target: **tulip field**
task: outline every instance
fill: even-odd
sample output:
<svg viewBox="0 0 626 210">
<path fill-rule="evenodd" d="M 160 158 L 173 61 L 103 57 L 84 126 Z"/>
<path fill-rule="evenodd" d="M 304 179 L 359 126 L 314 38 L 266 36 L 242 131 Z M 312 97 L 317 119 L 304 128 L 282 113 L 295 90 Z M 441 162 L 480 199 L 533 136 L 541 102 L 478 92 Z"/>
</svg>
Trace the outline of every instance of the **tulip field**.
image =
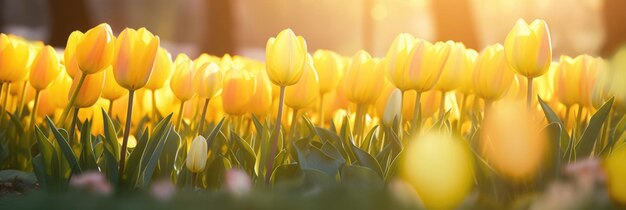
<svg viewBox="0 0 626 210">
<path fill-rule="evenodd" d="M 287 28 L 267 40 L 264 61 L 236 55 L 171 55 L 162 45 L 159 36 L 144 28 L 127 28 L 115 35 L 107 23 L 69 34 L 65 48 L 54 48 L 42 42 L 8 34 L 0 35 L 0 209 L 76 208 L 83 209 L 395 209 L 626 209 L 626 47 L 611 57 L 553 54 L 549 27 L 544 20 L 527 21 L 520 19 L 511 29 L 506 39 L 482 49 L 470 49 L 460 42 L 450 41 L 432 43 L 407 33 L 397 35 L 382 58 L 363 50 L 344 56 L 331 50 L 307 48 L 306 38 Z"/>
</svg>

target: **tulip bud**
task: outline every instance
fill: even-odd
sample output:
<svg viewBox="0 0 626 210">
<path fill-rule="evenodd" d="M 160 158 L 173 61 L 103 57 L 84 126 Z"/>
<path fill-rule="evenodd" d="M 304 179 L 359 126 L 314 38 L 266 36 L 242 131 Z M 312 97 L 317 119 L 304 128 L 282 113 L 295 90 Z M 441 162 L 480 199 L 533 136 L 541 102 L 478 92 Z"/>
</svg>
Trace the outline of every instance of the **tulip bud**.
<svg viewBox="0 0 626 210">
<path fill-rule="evenodd" d="M 149 80 L 145 87 L 153 91 L 159 89 L 164 86 L 165 82 L 169 79 L 172 73 L 173 69 L 173 64 L 171 56 L 169 52 L 163 48 L 158 48 L 157 52 L 152 73 Z"/>
<path fill-rule="evenodd" d="M 439 80 L 435 85 L 435 89 L 445 92 L 451 91 L 456 89 L 460 86 L 464 72 L 467 68 L 466 48 L 462 43 L 449 41 L 445 43 L 450 49 L 449 55 L 442 70 Z"/>
<path fill-rule="evenodd" d="M 101 71 L 95 73 L 86 75 L 84 81 L 77 94 L 74 105 L 76 107 L 83 108 L 90 107 L 96 103 L 100 96 L 103 88 L 106 71 Z M 69 93 L 72 94 L 76 88 L 78 84 L 78 80 L 73 80 L 73 82 Z M 81 72 L 76 72 L 78 74 Z M 74 75 L 76 77 L 79 75 Z"/>
<path fill-rule="evenodd" d="M 80 36 L 80 40 L 76 44 L 75 54 L 77 63 L 81 71 L 86 74 L 91 74 L 99 72 L 103 70 L 112 63 L 115 50 L 115 38 L 109 25 L 105 23 L 103 23 L 89 30 L 84 35 Z"/>
<path fill-rule="evenodd" d="M 439 80 L 441 73 L 450 53 L 450 47 L 442 42 L 435 43 L 434 45 L 423 40 L 417 40 L 413 47 L 406 52 L 406 63 L 401 72 L 391 72 L 389 77 L 396 86 L 402 87 L 415 90 L 421 93 L 432 89 Z M 402 58 L 403 55 L 398 55 Z"/>
<path fill-rule="evenodd" d="M 197 69 L 196 74 L 194 78 L 194 84 L 197 91 L 199 97 L 206 99 L 209 99 L 216 95 L 222 88 L 223 83 L 222 78 L 222 73 L 219 66 L 215 63 L 211 62 L 212 63 L 206 63 Z"/>
<path fill-rule="evenodd" d="M 256 80 L 254 75 L 250 72 L 246 70 L 238 69 L 231 69 L 226 72 L 224 78 L 224 82 L 222 90 L 222 104 L 224 111 L 228 114 L 238 116 L 243 114 L 246 112 L 248 105 L 253 97 L 256 91 Z"/>
<path fill-rule="evenodd" d="M 1 50 L 0 48 L 0 81 L 5 82 L 16 82 L 25 79 L 28 74 L 28 68 L 30 64 L 29 59 L 31 55 L 31 48 L 21 41 L 8 39 L 9 40 Z"/>
<path fill-rule="evenodd" d="M 386 125 L 393 125 L 394 119 L 399 118 L 402 110 L 402 92 L 398 89 L 394 89 L 390 95 L 389 96 L 386 104 L 384 113 L 383 118 L 383 123 Z"/>
<path fill-rule="evenodd" d="M 256 83 L 256 88 L 255 93 L 251 100 L 250 99 L 249 108 L 250 112 L 254 114 L 258 117 L 268 115 L 271 110 L 272 106 L 273 99 L 272 94 L 272 84 L 267 75 L 267 72 L 263 69 L 256 72 L 256 77 L 255 75 Z"/>
<path fill-rule="evenodd" d="M 473 161 L 474 157 L 466 142 L 448 134 L 429 132 L 420 136 L 409 144 L 406 150 L 406 155 L 402 167 L 402 175 L 408 182 L 412 184 L 427 209 L 454 209 L 463 201 L 474 185 L 474 165 Z"/>
<path fill-rule="evenodd" d="M 346 75 L 346 96 L 351 102 L 359 104 L 366 104 L 375 102 L 382 92 L 385 83 L 379 81 L 385 77 L 384 67 L 378 59 L 373 58 L 366 52 L 360 49 L 352 58 L 350 66 Z"/>
<path fill-rule="evenodd" d="M 31 67 L 30 71 L 29 81 L 32 87 L 39 91 L 47 88 L 53 80 L 55 80 L 60 73 L 61 74 L 59 61 L 56 53 L 54 49 L 50 46 L 46 46 L 40 50 L 35 58 Z"/>
<path fill-rule="evenodd" d="M 322 50 L 317 50 L 314 54 L 313 58 L 314 66 L 318 75 L 319 80 L 324 82 L 319 84 L 320 86 L 319 94 L 325 94 L 331 91 L 337 87 L 343 72 L 341 65 L 339 56 L 334 52 Z"/>
<path fill-rule="evenodd" d="M 193 173 L 199 173 L 203 171 L 205 167 L 208 153 L 207 140 L 202 136 L 197 136 L 192 142 L 189 149 L 186 160 L 186 165 L 187 169 Z"/>
<path fill-rule="evenodd" d="M 507 63 L 504 51 L 504 46 L 497 44 L 488 47 L 482 52 L 477 59 L 474 73 L 473 74 L 473 78 L 474 90 L 477 95 L 485 100 L 492 101 L 498 100 L 504 97 L 514 81 L 514 72 Z"/>
<path fill-rule="evenodd" d="M 172 91 L 177 98 L 182 101 L 186 101 L 192 98 L 195 94 L 194 85 L 193 64 L 191 60 L 184 54 L 179 54 L 175 61 L 175 69 L 172 76 L 170 80 L 170 87 Z"/>
<path fill-rule="evenodd" d="M 523 19 L 519 19 L 507 36 L 505 42 L 505 51 L 507 60 L 509 64 L 517 73 L 529 78 L 534 78 L 542 75 L 547 72 L 551 63 L 552 56 L 552 52 L 550 35 L 547 23 L 543 20 L 535 20 L 529 26 Z"/>
<path fill-rule="evenodd" d="M 110 100 L 116 100 L 123 96 L 127 93 L 127 90 L 120 86 L 116 81 L 114 77 L 113 67 L 108 67 L 105 71 L 106 71 L 103 90 L 102 91 L 102 98 L 104 98 Z"/>
<path fill-rule="evenodd" d="M 298 82 L 303 72 L 307 54 L 307 48 L 305 40 L 301 36 L 296 36 L 291 29 L 286 29 L 281 31 L 276 38 L 273 37 L 268 40 L 266 47 L 266 61 L 268 76 L 273 83 L 279 86 L 290 86 Z"/>
<path fill-rule="evenodd" d="M 64 53 L 64 64 L 66 67 L 66 73 L 71 77 L 73 77 L 80 69 L 78 65 L 77 60 L 75 55 L 76 49 L 76 45 L 80 42 L 81 38 L 83 35 L 83 33 L 79 31 L 73 31 L 68 38 Z"/>
<path fill-rule="evenodd" d="M 144 28 L 137 30 L 126 28 L 120 34 L 116 42 L 115 54 L 113 64 L 114 75 L 116 80 L 119 85 L 129 90 L 136 90 L 145 86 L 151 75 L 160 40 L 159 37 L 154 35 Z"/>
<path fill-rule="evenodd" d="M 309 59 L 305 64 L 304 71 L 299 81 L 295 84 L 286 88 L 285 97 L 285 104 L 290 107 L 294 109 L 301 109 L 307 107 L 316 100 L 319 95 L 319 80 L 315 68 Z"/>
</svg>

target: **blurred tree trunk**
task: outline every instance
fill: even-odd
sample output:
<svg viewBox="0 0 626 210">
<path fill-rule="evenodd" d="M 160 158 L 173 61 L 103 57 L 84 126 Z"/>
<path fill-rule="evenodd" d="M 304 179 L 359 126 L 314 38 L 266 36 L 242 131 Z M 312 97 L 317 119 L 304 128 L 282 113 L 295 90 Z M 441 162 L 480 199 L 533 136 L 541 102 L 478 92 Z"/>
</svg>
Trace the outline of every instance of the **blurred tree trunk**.
<svg viewBox="0 0 626 210">
<path fill-rule="evenodd" d="M 469 0 L 433 0 L 431 1 L 433 9 L 437 40 L 443 41 L 452 40 L 464 43 L 466 47 L 473 48 L 479 50 L 479 44 L 475 25 L 474 16 L 470 7 L 471 6 Z"/>
<path fill-rule="evenodd" d="M 202 33 L 203 38 L 201 40 L 200 51 L 215 55 L 220 56 L 226 53 L 233 54 L 235 49 L 234 24 L 232 1 L 218 0 L 209 0 L 204 4 L 206 8 L 205 9 L 207 16 L 206 26 Z"/>
<path fill-rule="evenodd" d="M 605 41 L 601 51 L 601 56 L 609 56 L 613 54 L 620 46 L 626 42 L 626 24 L 626 15 L 624 15 L 624 11 L 626 11 L 626 0 L 605 0 L 603 8 L 604 13 Z"/>
<path fill-rule="evenodd" d="M 85 0 L 50 0 L 48 5 L 50 6 L 50 13 L 52 17 L 50 29 L 50 44 L 59 47 L 65 47 L 67 40 L 67 38 L 72 31 L 77 30 L 85 31 L 90 28 L 90 18 Z"/>
</svg>

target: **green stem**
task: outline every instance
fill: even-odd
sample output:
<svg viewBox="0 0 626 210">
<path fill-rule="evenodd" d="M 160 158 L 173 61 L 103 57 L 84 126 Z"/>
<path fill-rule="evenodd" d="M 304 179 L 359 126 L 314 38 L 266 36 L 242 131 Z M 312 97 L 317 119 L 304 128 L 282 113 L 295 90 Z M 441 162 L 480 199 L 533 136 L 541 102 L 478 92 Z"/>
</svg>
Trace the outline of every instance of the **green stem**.
<svg viewBox="0 0 626 210">
<path fill-rule="evenodd" d="M 24 102 L 26 94 L 28 82 L 24 82 L 24 85 L 23 85 L 21 94 L 20 99 L 17 105 L 17 117 L 20 118 L 21 118 L 23 112 Z"/>
<path fill-rule="evenodd" d="M 130 134 L 132 115 L 133 104 L 134 94 L 134 90 L 129 90 L 129 95 L 127 111 L 126 120 L 123 139 L 122 146 L 120 154 L 119 170 L 118 174 L 119 178 L 118 181 L 122 182 L 124 175 L 124 169 L 125 164 L 126 154 L 128 139 Z"/>
<path fill-rule="evenodd" d="M 443 119 L 444 115 L 446 111 L 445 109 L 446 97 L 445 99 L 446 95 L 447 92 L 441 91 L 440 96 L 440 109 L 439 107 L 440 113 L 439 112 L 440 116 L 440 119 Z"/>
<path fill-rule="evenodd" d="M 566 112 L 563 124 L 564 124 L 566 131 L 567 129 L 567 127 L 569 120 L 571 110 L 571 106 L 566 106 Z"/>
<path fill-rule="evenodd" d="M 109 102 L 108 113 L 110 116 L 113 116 L 112 111 L 113 113 L 113 109 L 114 101 L 116 100 L 109 100 L 110 104 Z"/>
<path fill-rule="evenodd" d="M 464 94 L 461 95 L 460 111 L 459 115 L 459 120 L 457 124 L 457 132 L 458 130 L 459 134 L 462 134 L 462 125 L 464 121 L 464 116 L 465 108 L 467 100 L 466 99 L 470 96 L 467 96 Z"/>
<path fill-rule="evenodd" d="M 155 122 L 159 120 L 157 120 L 158 112 L 158 111 L 156 103 L 156 90 L 152 90 L 151 93 L 152 104 L 153 112 L 153 117 Z"/>
<path fill-rule="evenodd" d="M 182 129 L 181 130 L 181 126 L 183 119 L 183 117 L 184 105 L 186 101 L 181 100 L 181 104 L 180 105 L 178 118 L 176 126 L 178 132 L 180 133 Z"/>
<path fill-rule="evenodd" d="M 324 94 L 320 94 L 320 98 L 319 111 L 319 126 L 323 128 L 325 124 L 324 117 Z"/>
<path fill-rule="evenodd" d="M 530 109 L 531 107 L 532 98 L 532 94 L 533 82 L 532 84 L 533 78 L 528 77 L 530 78 L 527 79 L 528 84 L 527 85 L 527 108 Z"/>
<path fill-rule="evenodd" d="M 204 124 L 207 111 L 210 99 L 211 98 L 206 98 L 204 104 L 203 109 L 200 120 L 199 121 L 197 129 L 197 134 L 201 134 L 201 130 L 202 130 Z"/>
<path fill-rule="evenodd" d="M 82 73 L 78 83 L 71 96 L 67 105 L 64 109 L 58 122 L 57 125 L 63 125 L 65 124 L 65 120 L 70 110 L 74 105 L 74 103 L 79 92 L 79 91 L 81 88 L 87 75 L 88 74 Z"/>
<path fill-rule="evenodd" d="M 355 119 L 354 134 L 356 137 L 357 142 L 361 142 L 362 135 L 364 126 L 364 122 L 366 109 L 366 105 L 361 104 L 357 104 L 356 114 Z"/>
<path fill-rule="evenodd" d="M 284 103 L 285 93 L 285 86 L 281 86 L 280 88 L 279 105 L 276 122 L 273 133 L 271 143 L 271 148 L 270 152 L 267 157 L 267 164 L 265 180 L 267 186 L 269 186 L 270 182 L 270 180 L 273 168 L 273 164 L 277 148 L 278 138 L 280 134 L 281 122 Z"/>
<path fill-rule="evenodd" d="M 74 142 L 74 135 L 75 131 L 76 123 L 78 119 L 78 117 L 79 107 L 75 107 L 71 123 L 70 131 L 69 136 L 69 142 L 71 146 Z"/>
<path fill-rule="evenodd" d="M 192 190 L 193 191 L 195 191 L 196 187 L 196 183 L 197 173 L 192 172 L 191 184 Z"/>
<path fill-rule="evenodd" d="M 293 113 L 291 122 L 290 137 L 292 140 L 292 142 L 296 140 L 295 138 L 298 136 L 296 136 L 297 130 L 296 132 L 297 127 L 297 123 L 298 117 L 297 117 L 299 109 L 293 109 Z"/>
<path fill-rule="evenodd" d="M 3 100 L 2 105 L 3 109 L 7 112 L 9 112 L 9 110 L 7 106 L 7 102 L 10 95 L 10 91 L 11 83 L 8 83 L 6 87 L 5 93 L 5 96 Z M 3 116 L 5 116 L 4 112 L 2 113 L 0 113 L 0 125 L 4 125 L 5 117 Z"/>
<path fill-rule="evenodd" d="M 40 91 L 36 91 L 33 108 L 32 112 L 30 114 L 30 124 L 28 128 L 30 132 L 27 133 L 27 140 L 30 145 L 31 136 L 31 133 L 34 133 L 34 128 L 35 124 L 36 116 L 37 109 L 39 102 Z"/>
<path fill-rule="evenodd" d="M 413 122 L 412 122 L 414 129 L 415 134 L 421 127 L 421 97 L 422 93 L 418 91 L 417 92 L 417 93 L 415 101 L 413 116 Z M 402 109 L 400 112 L 400 115 L 402 115 Z"/>
</svg>

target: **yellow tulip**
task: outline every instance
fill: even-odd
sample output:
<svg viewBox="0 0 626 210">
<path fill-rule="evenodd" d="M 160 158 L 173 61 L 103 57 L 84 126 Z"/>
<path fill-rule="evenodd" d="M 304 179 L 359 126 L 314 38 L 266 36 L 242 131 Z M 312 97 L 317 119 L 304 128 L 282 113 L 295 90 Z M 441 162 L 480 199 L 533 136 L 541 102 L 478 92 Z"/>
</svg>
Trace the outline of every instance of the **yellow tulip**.
<svg viewBox="0 0 626 210">
<path fill-rule="evenodd" d="M 30 64 L 29 59 L 31 53 L 31 48 L 24 43 L 20 41 L 14 40 L 9 40 L 0 51 L 0 81 L 5 82 L 11 83 L 23 80 L 27 77 L 28 73 L 28 69 Z"/>
<path fill-rule="evenodd" d="M 406 154 L 401 166 L 402 175 L 415 189 L 427 209 L 454 209 L 463 201 L 474 185 L 474 170 L 473 155 L 466 142 L 448 134 L 429 132 L 419 136 L 415 141 L 411 141 L 406 150 Z"/>
<path fill-rule="evenodd" d="M 319 80 L 321 81 L 319 90 L 320 94 L 325 94 L 335 89 L 338 85 L 343 72 L 341 65 L 339 56 L 335 53 L 331 51 L 322 50 L 318 50 L 314 53 L 313 58 L 314 66 L 318 75 Z"/>
<path fill-rule="evenodd" d="M 389 96 L 385 107 L 384 114 L 382 119 L 384 124 L 389 126 L 393 125 L 394 120 L 399 118 L 401 116 L 402 106 L 402 92 L 398 89 L 394 89 Z"/>
<path fill-rule="evenodd" d="M 473 76 L 478 55 L 478 54 L 475 50 L 471 49 L 466 49 L 465 54 L 466 63 L 465 61 L 466 66 L 462 73 L 461 79 L 461 83 L 457 90 L 465 95 L 468 95 L 474 93 L 474 83 Z"/>
<path fill-rule="evenodd" d="M 552 55 L 551 42 L 549 30 L 547 24 L 544 20 L 534 20 L 530 25 L 522 19 L 519 19 L 507 36 L 505 42 L 505 49 L 507 61 L 513 68 L 516 72 L 528 78 L 534 78 L 542 75 L 547 72 L 551 63 Z"/>
<path fill-rule="evenodd" d="M 222 73 L 219 66 L 215 63 L 211 62 L 212 63 L 206 63 L 197 69 L 194 78 L 194 84 L 197 91 L 199 97 L 206 99 L 209 99 L 216 95 L 222 89 L 223 79 Z"/>
<path fill-rule="evenodd" d="M 76 45 L 80 42 L 81 38 L 83 35 L 83 33 L 79 31 L 73 31 L 68 38 L 66 46 L 64 52 L 64 64 L 66 67 L 66 73 L 71 77 L 76 76 L 76 72 L 80 71 L 77 60 L 75 56 L 76 49 Z"/>
<path fill-rule="evenodd" d="M 613 150 L 609 156 L 604 160 L 604 171 L 606 172 L 608 193 L 611 198 L 622 206 L 626 206 L 626 167 L 623 166 L 626 161 L 626 144 L 622 143 L 622 144 L 615 145 Z"/>
<path fill-rule="evenodd" d="M 454 90 L 458 88 L 461 84 L 464 73 L 468 68 L 467 67 L 466 48 L 462 43 L 449 41 L 445 43 L 448 45 L 450 49 L 449 55 L 442 70 L 439 80 L 436 84 L 434 88 L 441 91 L 446 92 Z M 428 62 L 428 60 L 425 61 Z"/>
<path fill-rule="evenodd" d="M 255 75 L 256 83 L 256 88 L 255 93 L 251 100 L 250 99 L 249 108 L 250 112 L 254 114 L 258 117 L 262 117 L 266 116 L 270 113 L 272 106 L 273 99 L 272 94 L 272 84 L 267 75 L 267 72 L 263 69 L 256 72 L 256 77 Z"/>
<path fill-rule="evenodd" d="M 54 94 L 58 97 L 51 97 L 52 103 L 56 105 L 55 106 L 59 108 L 63 108 L 68 105 L 67 104 L 68 102 L 67 98 L 58 96 L 59 93 L 69 93 L 72 85 L 72 81 L 71 77 L 65 74 L 61 74 L 51 83 L 49 88 L 46 89 L 46 92 L 49 92 L 50 94 Z"/>
<path fill-rule="evenodd" d="M 76 43 L 75 50 L 76 61 L 81 71 L 86 74 L 91 74 L 99 72 L 103 70 L 111 64 L 113 60 L 115 48 L 115 38 L 109 25 L 105 23 L 103 23 L 89 30 L 84 34 L 80 36 L 80 40 Z"/>
<path fill-rule="evenodd" d="M 104 87 L 102 91 L 102 98 L 112 101 L 116 100 L 123 96 L 127 93 L 126 89 L 125 89 L 118 84 L 115 79 L 114 76 L 113 68 L 112 67 L 108 67 L 105 71 L 106 71 L 104 83 Z"/>
<path fill-rule="evenodd" d="M 375 102 L 382 92 L 384 85 L 380 80 L 385 78 L 384 65 L 381 64 L 380 60 L 371 57 L 367 52 L 360 50 L 352 58 L 350 66 L 346 75 L 346 97 L 352 102 L 358 104 L 367 104 Z"/>
<path fill-rule="evenodd" d="M 411 35 L 407 33 L 401 33 L 394 39 L 392 43 L 387 52 L 384 63 L 387 74 L 387 78 L 398 88 L 402 91 L 408 90 L 412 88 L 410 79 L 411 79 L 408 75 L 408 68 L 406 68 L 407 57 L 409 53 L 414 47 L 414 45 L 422 45 L 428 43 L 422 40 L 417 40 Z M 424 50 L 423 46 L 418 46 L 418 50 Z M 421 51 L 417 53 L 421 55 Z"/>
<path fill-rule="evenodd" d="M 514 81 L 514 72 L 507 63 L 504 52 L 504 47 L 499 44 L 491 45 L 481 52 L 477 59 L 475 69 L 473 75 L 473 84 L 476 95 L 488 101 L 493 101 L 498 100 L 504 97 Z"/>
<path fill-rule="evenodd" d="M 170 79 L 173 69 L 173 64 L 171 56 L 169 52 L 163 48 L 159 48 L 157 52 L 152 73 L 149 80 L 145 87 L 153 91 L 163 87 L 167 80 Z"/>
<path fill-rule="evenodd" d="M 307 48 L 305 40 L 301 36 L 296 36 L 291 29 L 285 29 L 278 34 L 276 38 L 273 37 L 268 40 L 266 47 L 266 61 L 268 76 L 273 83 L 279 86 L 291 86 L 298 82 L 303 72 L 307 54 Z"/>
<path fill-rule="evenodd" d="M 46 46 L 39 51 L 33 62 L 31 66 L 30 72 L 29 81 L 32 87 L 39 91 L 45 89 L 49 86 L 52 81 L 54 81 L 61 72 L 60 67 L 59 61 L 56 53 L 54 49 L 50 46 Z"/>
<path fill-rule="evenodd" d="M 555 86 L 555 93 L 560 102 L 564 105 L 568 107 L 575 105 L 579 100 L 580 96 L 578 92 L 578 87 L 581 75 L 580 69 L 575 67 L 575 59 L 567 56 L 561 56 L 558 66 L 554 82 Z"/>
<path fill-rule="evenodd" d="M 319 94 L 319 88 L 320 84 L 316 70 L 310 59 L 306 61 L 304 71 L 299 81 L 295 84 L 286 88 L 285 95 L 285 104 L 293 109 L 298 110 L 307 107 L 311 104 L 318 98 Z"/>
<path fill-rule="evenodd" d="M 100 96 L 104 85 L 105 76 L 106 72 L 105 71 L 102 71 L 86 75 L 83 83 L 78 92 L 74 103 L 74 107 L 83 108 L 90 107 L 96 103 Z M 77 86 L 79 80 L 73 80 L 73 82 L 70 90 L 70 94 L 73 93 Z"/>
<path fill-rule="evenodd" d="M 129 90 L 136 90 L 145 86 L 149 79 L 152 73 L 155 60 L 160 41 L 159 37 L 154 35 L 145 28 L 141 28 L 137 30 L 126 28 L 120 34 L 116 42 L 115 54 L 113 64 L 114 75 L 116 80 L 119 85 Z"/>
<path fill-rule="evenodd" d="M 186 101 L 192 98 L 196 93 L 194 89 L 194 79 L 193 64 L 187 55 L 183 54 L 179 54 L 175 61 L 175 69 L 172 76 L 170 80 L 170 87 L 172 91 L 177 98 L 182 101 Z"/>
<path fill-rule="evenodd" d="M 405 81 L 406 85 L 396 85 L 399 86 L 404 86 L 417 91 L 421 93 L 432 89 L 438 82 L 450 53 L 451 49 L 447 44 L 440 42 L 433 44 L 427 42 L 423 40 L 417 40 L 415 44 L 406 55 L 406 63 L 402 72 L 394 72 L 390 78 L 397 78 L 396 81 L 401 81 L 401 78 L 409 78 Z"/>
<path fill-rule="evenodd" d="M 222 105 L 225 113 L 232 115 L 238 116 L 246 113 L 247 108 L 254 95 L 256 91 L 256 80 L 254 75 L 250 72 L 246 70 L 238 69 L 231 69 L 225 73 L 223 86 L 222 91 Z"/>
<path fill-rule="evenodd" d="M 208 149 L 207 140 L 202 136 L 197 136 L 192 142 L 188 151 L 185 165 L 186 165 L 187 169 L 193 173 L 199 173 L 203 171 L 205 167 L 208 153 Z"/>
</svg>

